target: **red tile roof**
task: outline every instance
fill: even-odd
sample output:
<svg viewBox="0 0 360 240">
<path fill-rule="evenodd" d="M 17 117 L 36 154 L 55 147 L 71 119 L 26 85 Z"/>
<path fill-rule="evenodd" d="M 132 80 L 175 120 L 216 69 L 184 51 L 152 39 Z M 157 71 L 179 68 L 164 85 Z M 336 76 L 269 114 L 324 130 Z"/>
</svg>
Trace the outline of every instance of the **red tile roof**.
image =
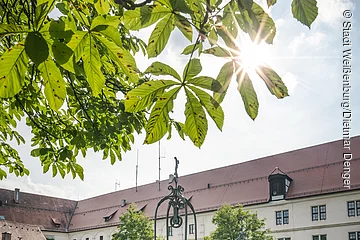
<svg viewBox="0 0 360 240">
<path fill-rule="evenodd" d="M 11 233 L 11 239 L 16 240 L 20 239 L 27 240 L 46 240 L 45 236 L 43 234 L 38 226 L 31 225 L 18 223 L 4 220 L 0 220 L 0 234 L 5 233 Z"/>
<path fill-rule="evenodd" d="M 216 209 L 225 203 L 247 205 L 265 203 L 269 201 L 268 176 L 278 167 L 293 180 L 288 191 L 287 199 L 303 197 L 336 192 L 349 191 L 343 187 L 343 180 L 341 176 L 343 169 L 343 151 L 342 140 L 328 143 L 263 158 L 189 175 L 179 177 L 179 184 L 185 188 L 185 197 L 191 197 L 191 202 L 197 212 L 211 211 Z M 133 188 L 123 190 L 79 201 L 69 227 L 69 231 L 76 231 L 119 224 L 119 216 L 124 213 L 129 205 L 122 207 L 122 200 L 125 199 L 127 203 L 133 202 L 149 216 L 153 217 L 158 200 L 170 193 L 167 188 L 169 181 L 161 181 L 161 191 L 158 191 L 158 183 L 152 183 L 138 187 L 138 192 Z M 353 174 L 360 171 L 360 136 L 352 138 L 352 150 L 353 158 L 351 162 L 351 190 L 360 189 L 360 174 Z M 104 216 L 116 211 L 115 215 L 105 223 Z M 163 217 L 166 212 L 166 207 L 162 206 L 159 210 L 159 215 Z"/>
<path fill-rule="evenodd" d="M 39 226 L 43 229 L 55 231 L 65 231 L 76 206 L 76 201 L 69 200 L 22 192 L 19 192 L 19 202 L 18 204 L 14 202 L 14 191 L 4 189 L 0 189 L 0 201 L 2 202 L 2 206 L 0 206 L 0 216 L 4 216 L 6 220 L 17 222 L 19 223 L 32 224 Z M 54 222 L 53 219 L 60 224 L 58 228 Z"/>
</svg>

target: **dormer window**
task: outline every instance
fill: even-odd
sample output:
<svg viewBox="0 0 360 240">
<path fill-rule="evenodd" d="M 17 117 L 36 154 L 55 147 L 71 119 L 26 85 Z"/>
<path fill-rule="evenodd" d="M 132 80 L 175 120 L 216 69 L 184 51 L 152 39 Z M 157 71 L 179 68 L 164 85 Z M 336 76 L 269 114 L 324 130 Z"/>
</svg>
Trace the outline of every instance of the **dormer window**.
<svg viewBox="0 0 360 240">
<path fill-rule="evenodd" d="M 56 228 L 59 228 L 61 225 L 60 221 L 59 221 L 55 218 L 51 218 L 52 221 Z"/>
<path fill-rule="evenodd" d="M 106 222 L 110 221 L 118 210 L 113 210 L 109 212 L 103 217 L 105 222 Z"/>
<path fill-rule="evenodd" d="M 285 199 L 287 193 L 289 189 L 292 179 L 283 172 L 278 168 L 274 168 L 276 169 L 270 174 L 268 178 L 270 191 L 270 200 L 272 201 L 281 200 Z"/>
</svg>

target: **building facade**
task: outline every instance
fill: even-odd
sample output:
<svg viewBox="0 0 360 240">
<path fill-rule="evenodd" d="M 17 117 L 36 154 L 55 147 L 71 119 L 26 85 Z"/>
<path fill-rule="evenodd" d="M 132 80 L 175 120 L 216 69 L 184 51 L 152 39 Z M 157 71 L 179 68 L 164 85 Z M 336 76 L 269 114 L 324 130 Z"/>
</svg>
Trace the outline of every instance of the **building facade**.
<svg viewBox="0 0 360 240">
<path fill-rule="evenodd" d="M 216 210 L 224 204 L 236 205 L 241 204 L 244 208 L 257 213 L 259 218 L 266 218 L 266 228 L 270 229 L 273 236 L 277 240 L 360 240 L 360 136 L 352 138 L 351 145 L 352 151 L 348 161 L 344 161 L 343 141 L 336 141 L 263 158 L 180 177 L 179 182 L 185 189 L 185 195 L 191 202 L 197 213 L 198 239 L 202 239 L 210 234 L 216 227 L 212 224 L 212 218 Z M 14 191 L 0 189 L 0 215 L 7 220 L 39 226 L 47 239 L 64 240 L 110 240 L 119 222 L 119 216 L 125 212 L 130 203 L 135 203 L 138 209 L 153 219 L 156 206 L 160 199 L 169 193 L 167 189 L 168 181 L 162 181 L 158 192 L 158 182 L 137 187 L 137 191 L 133 188 L 115 192 L 79 201 L 73 201 Z M 166 225 L 164 219 L 166 215 L 166 206 L 159 208 L 160 219 L 157 225 L 157 234 L 164 237 L 166 231 Z M 182 228 L 170 230 L 172 240 L 180 240 L 184 239 Z M 188 229 L 188 239 L 194 239 L 194 219 L 190 217 Z M 350 181 L 350 188 L 346 187 L 345 181 Z"/>
</svg>

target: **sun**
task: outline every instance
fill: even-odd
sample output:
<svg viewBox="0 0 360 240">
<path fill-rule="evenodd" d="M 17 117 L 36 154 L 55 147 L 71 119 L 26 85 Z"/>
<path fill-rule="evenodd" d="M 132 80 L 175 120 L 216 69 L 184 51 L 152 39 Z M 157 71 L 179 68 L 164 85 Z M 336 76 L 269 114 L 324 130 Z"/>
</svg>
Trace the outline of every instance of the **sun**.
<svg viewBox="0 0 360 240">
<path fill-rule="evenodd" d="M 258 68 L 267 64 L 272 60 L 271 56 L 272 54 L 269 45 L 263 42 L 257 44 L 251 41 L 251 40 L 247 38 L 242 40 L 240 44 L 241 48 L 241 52 L 239 52 L 239 56 L 238 58 L 241 65 L 243 69 L 247 72 L 252 72 L 258 69 Z"/>
</svg>

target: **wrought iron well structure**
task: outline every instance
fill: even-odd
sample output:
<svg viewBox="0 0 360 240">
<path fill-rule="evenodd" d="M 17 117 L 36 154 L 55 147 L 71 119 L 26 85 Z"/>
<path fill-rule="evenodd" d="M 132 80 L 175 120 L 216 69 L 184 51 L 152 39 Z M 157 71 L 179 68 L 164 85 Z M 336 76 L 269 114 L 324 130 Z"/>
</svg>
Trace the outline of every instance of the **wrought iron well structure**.
<svg viewBox="0 0 360 240">
<path fill-rule="evenodd" d="M 174 156 L 175 162 L 175 171 L 169 180 L 169 184 L 168 189 L 170 192 L 170 194 L 161 199 L 158 203 L 155 211 L 154 224 L 154 239 L 156 240 L 157 236 L 156 231 L 157 233 L 158 209 L 163 203 L 167 202 L 168 206 L 167 205 L 166 220 L 166 240 L 169 240 L 169 227 L 175 228 L 180 228 L 184 224 L 184 230 L 185 236 L 184 240 L 188 240 L 188 219 L 189 213 L 188 208 L 190 209 L 194 218 L 194 234 L 195 240 L 197 240 L 197 223 L 196 214 L 193 206 L 187 198 L 183 195 L 184 189 L 181 185 L 178 184 L 178 174 L 177 172 L 179 163 L 178 159 Z M 181 214 L 182 211 L 185 214 Z"/>
</svg>

